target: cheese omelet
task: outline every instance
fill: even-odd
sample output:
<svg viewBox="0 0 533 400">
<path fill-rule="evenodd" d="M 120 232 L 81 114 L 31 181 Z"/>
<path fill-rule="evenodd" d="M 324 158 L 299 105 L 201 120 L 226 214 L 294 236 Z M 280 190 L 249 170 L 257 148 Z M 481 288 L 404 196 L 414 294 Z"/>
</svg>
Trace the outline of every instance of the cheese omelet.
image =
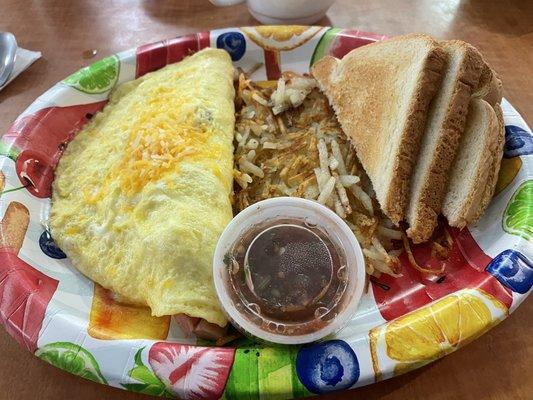
<svg viewBox="0 0 533 400">
<path fill-rule="evenodd" d="M 184 313 L 224 327 L 227 322 L 218 301 L 212 280 L 212 258 L 218 238 L 232 217 L 231 197 L 232 189 L 234 106 L 233 67 L 229 56 L 224 50 L 206 49 L 181 61 L 122 85 L 114 91 L 108 104 L 81 130 L 67 147 L 55 172 L 50 219 L 51 233 L 58 245 L 82 273 L 131 303 L 149 306 L 155 316 Z"/>
</svg>

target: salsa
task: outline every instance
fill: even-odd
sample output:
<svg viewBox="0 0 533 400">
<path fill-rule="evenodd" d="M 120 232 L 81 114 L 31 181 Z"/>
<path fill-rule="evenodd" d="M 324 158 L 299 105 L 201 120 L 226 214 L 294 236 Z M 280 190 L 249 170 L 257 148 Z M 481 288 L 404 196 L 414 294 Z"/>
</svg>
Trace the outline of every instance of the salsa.
<svg viewBox="0 0 533 400">
<path fill-rule="evenodd" d="M 317 226 L 304 220 L 290 219 L 261 224 L 252 227 L 237 241 L 227 258 L 230 285 L 238 307 L 249 315 L 250 319 L 261 324 L 263 328 L 277 333 L 298 335 L 312 332 L 321 328 L 337 315 L 346 286 L 346 265 L 343 252 L 339 251 L 335 243 Z"/>
</svg>

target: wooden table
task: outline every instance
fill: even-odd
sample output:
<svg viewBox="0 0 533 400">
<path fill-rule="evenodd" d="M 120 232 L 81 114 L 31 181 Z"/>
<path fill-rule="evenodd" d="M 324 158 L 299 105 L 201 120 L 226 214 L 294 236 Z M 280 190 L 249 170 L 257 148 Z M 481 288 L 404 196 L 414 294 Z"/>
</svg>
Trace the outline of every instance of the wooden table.
<svg viewBox="0 0 533 400">
<path fill-rule="evenodd" d="M 0 10 L 0 30 L 14 32 L 21 47 L 42 51 L 43 57 L 0 93 L 0 133 L 5 132 L 10 123 L 39 95 L 56 82 L 86 64 L 81 52 L 91 49 L 98 49 L 97 58 L 145 43 L 181 34 L 222 27 L 256 25 L 243 6 L 222 9 L 211 6 L 207 0 L 144 0 L 140 1 L 122 0 L 41 0 L 2 0 Z M 529 122 L 533 122 L 533 1 L 479 0 L 404 0 L 400 2 L 383 0 L 338 0 L 319 24 L 343 27 L 356 27 L 363 30 L 391 35 L 413 32 L 426 32 L 440 38 L 460 38 L 472 43 L 480 49 L 490 64 L 499 72 L 504 83 L 504 94 Z M 533 397 L 533 383 L 530 372 L 533 346 L 530 335 L 533 330 L 533 302 L 530 298 L 508 320 L 465 348 L 439 361 L 409 374 L 340 395 L 331 395 L 323 398 L 399 399 L 412 398 L 451 399 L 529 399 Z M 139 399 L 147 397 L 92 383 L 63 372 L 38 360 L 18 345 L 0 328 L 0 398 L 87 399 Z"/>
</svg>

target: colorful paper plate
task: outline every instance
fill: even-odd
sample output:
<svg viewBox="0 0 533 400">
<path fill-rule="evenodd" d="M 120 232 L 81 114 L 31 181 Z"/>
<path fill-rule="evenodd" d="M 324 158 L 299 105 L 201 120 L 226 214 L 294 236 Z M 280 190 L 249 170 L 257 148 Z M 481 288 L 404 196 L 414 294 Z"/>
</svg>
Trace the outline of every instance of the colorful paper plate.
<svg viewBox="0 0 533 400">
<path fill-rule="evenodd" d="M 507 101 L 503 101 L 506 130 L 505 152 L 496 194 L 484 217 L 475 225 L 462 231 L 446 228 L 453 239 L 453 245 L 444 276 L 434 280 L 409 267 L 405 256 L 402 278 L 383 277 L 372 282 L 353 321 L 336 335 L 322 342 L 300 347 L 274 346 L 246 339 L 227 347 L 214 347 L 212 343 L 185 336 L 171 319 L 151 317 L 149 310 L 116 304 L 108 291 L 79 274 L 47 233 L 47 216 L 53 172 L 62 150 L 80 127 L 105 105 L 110 92 L 115 86 L 176 61 L 207 46 L 222 48 L 230 53 L 235 65 L 247 70 L 260 62 L 262 66 L 251 75 L 254 80 L 276 79 L 284 69 L 307 73 L 311 64 L 326 54 L 342 56 L 352 49 L 385 37 L 353 30 L 302 26 L 262 26 L 245 28 L 231 28 L 193 34 L 146 45 L 105 58 L 71 75 L 48 90 L 20 115 L 0 142 L 1 194 L 0 297 L 0 317 L 8 332 L 23 346 L 45 361 L 79 376 L 116 387 L 149 394 L 193 399 L 225 397 L 230 399 L 288 398 L 348 389 L 391 377 L 426 364 L 468 343 L 508 316 L 530 294 L 533 283 L 533 138 L 527 125 Z M 429 249 L 422 245 L 412 249 L 418 261 L 431 262 Z"/>
</svg>

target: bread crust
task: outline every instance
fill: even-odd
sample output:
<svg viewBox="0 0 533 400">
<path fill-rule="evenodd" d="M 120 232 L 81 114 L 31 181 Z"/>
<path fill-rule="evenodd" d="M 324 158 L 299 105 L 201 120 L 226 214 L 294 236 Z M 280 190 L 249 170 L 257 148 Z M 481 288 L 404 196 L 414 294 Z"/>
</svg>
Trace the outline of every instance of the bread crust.
<svg viewBox="0 0 533 400">
<path fill-rule="evenodd" d="M 394 161 L 393 174 L 390 184 L 390 188 L 383 207 L 385 214 L 387 214 L 395 224 L 404 219 L 408 198 L 410 179 L 412 171 L 419 153 L 420 140 L 425 128 L 427 116 L 427 112 L 430 102 L 436 94 L 441 83 L 442 76 L 441 72 L 444 64 L 445 52 L 437 46 L 426 60 L 425 73 L 419 82 L 416 91 L 417 95 L 411 102 L 409 109 L 410 111 L 399 147 L 400 151 L 397 155 Z"/>
<path fill-rule="evenodd" d="M 492 106 L 496 105 L 501 103 L 502 97 L 502 82 L 498 74 L 485 62 L 483 68 L 479 81 L 477 89 L 474 92 L 472 96 L 475 98 L 480 98 L 486 101 Z"/>
<path fill-rule="evenodd" d="M 328 98 L 327 91 L 329 91 L 329 86 L 331 85 L 332 75 L 331 77 L 332 72 L 335 68 L 340 60 L 332 56 L 327 55 L 315 63 L 312 67 L 312 73 L 316 80 L 318 84 L 321 91 L 325 93 Z"/>
<path fill-rule="evenodd" d="M 452 63 L 453 51 L 461 51 L 461 57 L 451 95 L 447 100 L 436 97 L 430 106 L 430 118 L 438 118 L 440 110 L 431 108 L 443 106 L 440 102 L 447 101 L 447 107 L 442 123 L 438 128 L 436 141 L 433 148 L 427 149 L 422 147 L 420 151 L 427 151 L 431 152 L 429 162 L 424 166 L 425 170 L 417 172 L 422 174 L 422 183 L 417 187 L 413 187 L 417 182 L 413 179 L 411 183 L 411 195 L 407 218 L 410 226 L 406 233 L 415 243 L 427 241 L 431 236 L 438 222 L 437 220 L 442 208 L 442 203 L 446 193 L 448 173 L 453 163 L 458 146 L 460 137 L 464 129 L 471 94 L 478 84 L 484 65 L 481 54 L 472 46 L 462 41 L 455 40 L 440 42 L 447 55 L 447 62 Z M 430 119 L 428 121 L 426 130 L 430 129 Z M 444 75 L 444 79 L 451 79 L 452 77 Z"/>
<path fill-rule="evenodd" d="M 505 127 L 502 110 L 500 104 L 494 104 L 493 108 L 498 119 L 497 136 L 497 143 L 493 155 L 493 162 L 492 167 L 489 172 L 485 189 L 479 208 L 474 213 L 473 217 L 469 223 L 476 223 L 484 213 L 490 202 L 492 200 L 498 179 L 505 142 Z"/>
<path fill-rule="evenodd" d="M 444 208 L 444 213 L 447 218 L 450 225 L 461 229 L 470 224 L 478 220 L 483 213 L 491 198 L 494 191 L 502 155 L 504 141 L 503 124 L 498 117 L 496 111 L 489 103 L 482 99 L 474 98 L 470 102 L 477 102 L 477 105 L 483 107 L 487 118 L 487 125 L 484 140 L 478 144 L 483 147 L 479 149 L 480 153 L 487 156 L 481 158 L 480 162 L 476 165 L 472 165 L 472 168 L 476 168 L 474 176 L 468 183 L 468 192 L 462 198 L 458 212 L 453 212 L 449 209 Z"/>
<path fill-rule="evenodd" d="M 429 103 L 438 90 L 442 76 L 445 59 L 445 53 L 434 39 L 426 35 L 405 35 L 365 46 L 349 53 L 340 61 L 332 57 L 326 57 L 316 63 L 312 68 L 312 72 L 319 84 L 320 89 L 326 94 L 335 112 L 344 131 L 354 144 L 359 157 L 373 184 L 383 212 L 397 225 L 404 218 L 411 173 L 418 154 L 421 136 L 424 131 Z M 356 61 L 352 59 L 357 57 L 363 47 L 369 48 L 371 46 L 381 46 L 386 42 L 388 45 L 403 42 L 400 47 L 412 40 L 419 41 L 426 46 L 421 67 L 417 75 L 412 97 L 407 102 L 404 121 L 398 136 L 397 150 L 390 160 L 385 160 L 390 154 L 384 154 L 383 149 L 371 148 L 379 145 L 379 140 L 372 137 L 374 143 L 367 143 L 351 122 L 350 118 L 382 118 L 382 113 L 376 107 L 385 107 L 382 102 L 376 101 L 388 95 L 381 93 L 375 97 L 370 96 L 370 103 L 365 105 L 372 115 L 361 116 L 362 111 L 355 103 L 360 98 L 346 99 L 346 88 L 352 83 L 352 90 L 367 90 L 368 88 L 354 87 L 356 70 L 350 69 Z M 387 180 L 381 193 L 375 181 L 378 177 L 371 173 L 387 162 L 391 163 L 389 176 L 379 178 Z M 381 66 L 375 64 L 370 71 L 363 71 L 372 79 L 380 79 L 379 72 Z M 396 54 L 397 61 L 412 64 L 412 59 L 400 59 L 404 54 Z M 390 72 L 388 65 L 383 68 L 386 79 L 389 78 Z M 380 132 L 381 136 L 390 134 L 391 129 L 387 132 Z"/>
<path fill-rule="evenodd" d="M 502 83 L 497 73 L 483 60 L 483 69 L 477 87 L 473 92 L 471 101 L 481 101 L 491 107 L 496 121 L 490 133 L 492 147 L 484 150 L 489 156 L 482 165 L 487 165 L 485 168 L 485 176 L 477 178 L 477 182 L 485 182 L 484 186 L 477 186 L 476 202 L 470 199 L 474 195 L 470 192 L 463 202 L 461 212 L 453 218 L 450 211 L 444 213 L 450 225 L 455 227 L 462 228 L 469 224 L 475 223 L 482 216 L 491 200 L 497 183 L 505 141 L 505 127 L 502 110 L 500 104 L 502 97 Z M 471 188 L 472 193 L 475 187 Z"/>
<path fill-rule="evenodd" d="M 336 113 L 343 130 L 355 145 L 359 157 L 372 182 L 383 212 L 396 224 L 405 218 L 407 204 L 411 205 L 407 215 L 410 226 L 406 233 L 416 243 L 428 240 L 437 224 L 437 217 L 442 212 L 448 184 L 449 172 L 453 167 L 461 136 L 465 128 L 469 105 L 471 101 L 481 102 L 488 118 L 483 152 L 490 155 L 471 167 L 476 169 L 475 182 L 487 182 L 483 185 L 475 184 L 465 188 L 467 192 L 459 196 L 459 209 L 448 208 L 446 212 L 450 225 L 462 228 L 480 217 L 488 205 L 495 189 L 504 143 L 503 119 L 499 105 L 502 93 L 501 79 L 487 64 L 481 55 L 473 46 L 461 41 L 444 41 L 439 44 L 426 35 L 407 35 L 390 39 L 388 43 L 414 39 L 421 39 L 431 43 L 431 48 L 424 53 L 423 66 L 418 73 L 416 84 L 408 103 L 400 131 L 388 130 L 395 133 L 395 146 L 391 156 L 384 155 L 384 147 L 374 150 L 381 143 L 373 137 L 380 136 L 382 132 L 373 135 L 363 134 L 352 128 L 362 125 L 352 124 L 350 119 L 361 118 L 361 108 L 354 105 L 346 88 L 355 82 L 360 84 L 351 88 L 365 90 L 367 86 L 352 78 L 353 73 L 362 73 L 369 82 L 386 75 L 369 72 L 370 67 L 350 67 L 354 62 L 349 58 L 359 56 L 358 49 L 351 52 L 341 60 L 328 56 L 316 63 L 312 68 L 312 72 Z M 433 132 L 437 132 L 425 146 L 432 151 L 429 161 L 424 160 L 424 175 L 417 177 L 417 187 L 411 187 L 410 182 L 416 160 L 423 156 L 419 151 L 421 139 L 426 129 L 429 105 L 439 89 L 446 57 L 454 49 L 460 49 L 463 53 L 459 66 L 455 66 L 455 83 L 453 88 L 448 87 L 439 102 L 447 108 L 443 115 L 439 108 Z M 370 115 L 365 122 L 387 114 L 388 108 L 373 98 L 367 105 Z M 387 171 L 386 180 L 374 172 Z M 398 59 L 404 56 L 401 50 L 396 49 Z M 390 162 L 388 169 L 378 168 Z M 416 195 L 409 193 L 409 189 L 415 190 Z M 380 44 L 372 44 L 363 47 L 376 46 Z M 414 62 L 405 57 L 405 62 Z M 362 53 L 362 59 L 369 54 Z M 391 92 L 382 89 L 383 93 Z"/>
</svg>

